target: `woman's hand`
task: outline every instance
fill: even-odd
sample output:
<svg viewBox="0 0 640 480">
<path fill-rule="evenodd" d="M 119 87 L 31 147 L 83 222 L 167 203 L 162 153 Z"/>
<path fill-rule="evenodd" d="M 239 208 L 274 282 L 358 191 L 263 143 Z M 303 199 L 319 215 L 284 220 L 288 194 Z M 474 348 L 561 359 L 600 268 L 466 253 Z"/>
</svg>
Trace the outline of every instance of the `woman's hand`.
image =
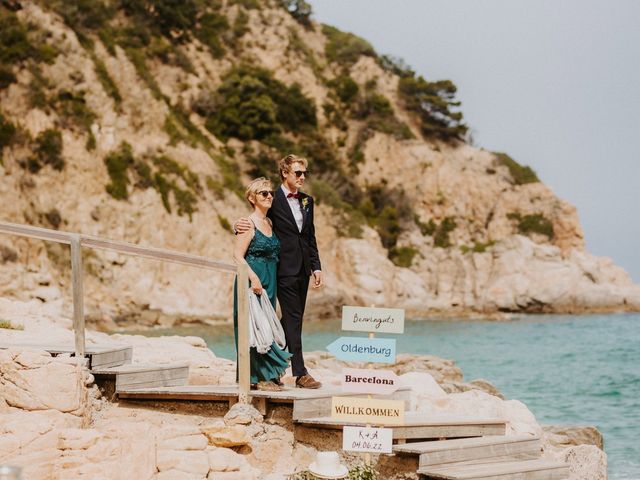
<svg viewBox="0 0 640 480">
<path fill-rule="evenodd" d="M 251 279 L 251 288 L 254 294 L 259 295 L 263 294 L 262 293 L 263 289 L 262 285 L 260 281 L 257 277 Z"/>
</svg>

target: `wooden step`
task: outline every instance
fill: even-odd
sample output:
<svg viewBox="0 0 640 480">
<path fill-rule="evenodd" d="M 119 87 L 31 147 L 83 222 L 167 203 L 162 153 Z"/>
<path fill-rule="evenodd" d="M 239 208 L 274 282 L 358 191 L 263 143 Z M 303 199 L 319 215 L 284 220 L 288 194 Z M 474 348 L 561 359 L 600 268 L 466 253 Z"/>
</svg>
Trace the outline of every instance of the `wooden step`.
<svg viewBox="0 0 640 480">
<path fill-rule="evenodd" d="M 483 459 L 490 459 L 498 457 L 504 457 L 526 455 L 533 459 L 541 455 L 541 443 L 539 438 L 529 435 L 516 435 L 512 436 L 487 436 L 475 438 L 466 438 L 438 441 L 418 442 L 394 445 L 393 449 L 394 453 L 405 455 L 418 455 L 420 467 Z"/>
<path fill-rule="evenodd" d="M 133 348 L 128 346 L 105 344 L 87 344 L 85 348 L 85 355 L 89 360 L 89 368 L 103 368 L 122 365 L 131 363 Z M 10 343 L 4 342 L 0 344 L 0 349 L 15 348 L 26 348 L 46 351 L 53 355 L 68 354 L 75 354 L 75 348 L 73 344 L 51 344 L 22 342 Z"/>
<path fill-rule="evenodd" d="M 393 438 L 397 440 L 415 440 L 468 437 L 476 437 L 490 435 L 504 435 L 506 428 L 506 421 L 493 418 L 478 418 L 452 415 L 444 416 L 436 416 L 419 412 L 405 412 L 405 421 L 403 425 L 393 426 Z M 341 430 L 343 426 L 364 426 L 365 422 L 358 422 L 338 420 L 328 416 L 311 418 L 295 419 L 296 424 L 310 428 Z"/>
<path fill-rule="evenodd" d="M 229 408 L 238 401 L 238 385 L 192 385 L 136 388 L 125 386 L 118 388 L 117 395 L 120 399 L 139 401 L 158 401 L 177 402 L 185 406 L 190 403 L 201 403 L 205 402 L 212 407 L 215 403 L 220 411 Z M 301 400 L 318 400 L 322 402 L 330 401 L 332 396 L 341 394 L 340 388 L 333 386 L 325 386 L 319 389 L 303 389 L 291 387 L 285 387 L 283 391 L 273 392 L 251 390 L 249 394 L 252 404 L 264 415 L 275 409 L 285 409 L 284 417 L 287 423 L 291 422 L 292 413 L 295 403 Z"/>
<path fill-rule="evenodd" d="M 192 385 L 169 387 L 135 389 L 123 388 L 118 393 L 121 398 L 140 399 L 173 400 L 220 400 L 238 397 L 238 385 Z M 252 397 L 267 398 L 271 401 L 278 403 L 292 403 L 299 399 L 322 398 L 340 393 L 337 388 L 305 389 L 285 387 L 283 391 L 275 392 L 252 390 L 248 393 Z"/>
<path fill-rule="evenodd" d="M 567 464 L 545 459 L 537 459 L 533 460 L 509 461 L 503 462 L 441 465 L 420 467 L 417 473 L 433 480 L 561 480 L 569 477 L 569 468 Z"/>
<path fill-rule="evenodd" d="M 189 367 L 188 363 L 176 363 L 163 365 L 130 364 L 112 367 L 99 367 L 92 370 L 92 374 L 96 376 L 110 377 L 111 376 L 115 377 L 115 384 L 116 394 L 121 389 L 132 389 L 151 388 L 187 385 L 188 381 Z"/>
</svg>

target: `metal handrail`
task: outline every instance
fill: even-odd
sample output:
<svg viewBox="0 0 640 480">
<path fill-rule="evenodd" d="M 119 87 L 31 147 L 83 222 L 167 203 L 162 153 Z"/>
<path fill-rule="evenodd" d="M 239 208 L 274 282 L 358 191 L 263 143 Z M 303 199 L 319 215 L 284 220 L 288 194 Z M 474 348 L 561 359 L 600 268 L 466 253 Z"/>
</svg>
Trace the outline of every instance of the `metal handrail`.
<svg viewBox="0 0 640 480">
<path fill-rule="evenodd" d="M 246 264 L 237 265 L 230 263 L 212 260 L 206 257 L 171 250 L 145 246 L 93 236 L 0 221 L 0 233 L 4 233 L 70 245 L 72 273 L 75 351 L 75 355 L 79 358 L 85 357 L 85 330 L 83 292 L 82 247 L 114 251 L 124 254 L 164 261 L 238 275 L 238 285 L 248 285 L 248 268 Z M 239 402 L 248 403 L 249 382 L 250 374 L 249 367 L 248 318 L 248 289 L 238 287 L 238 360 L 239 382 Z"/>
</svg>

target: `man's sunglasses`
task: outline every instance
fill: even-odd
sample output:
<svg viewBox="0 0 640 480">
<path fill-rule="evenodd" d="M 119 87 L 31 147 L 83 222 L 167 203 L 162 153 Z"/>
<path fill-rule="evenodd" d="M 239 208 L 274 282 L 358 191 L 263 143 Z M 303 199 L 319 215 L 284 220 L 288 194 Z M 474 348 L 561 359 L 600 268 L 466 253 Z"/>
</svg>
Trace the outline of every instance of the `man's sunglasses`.
<svg viewBox="0 0 640 480">
<path fill-rule="evenodd" d="M 272 191 L 265 190 L 257 192 L 257 194 L 263 196 L 261 197 L 266 198 L 270 195 L 272 197 L 274 197 L 274 192 Z"/>
<path fill-rule="evenodd" d="M 307 170 L 308 171 L 303 171 L 297 170 L 293 172 L 297 178 L 301 177 L 304 173 L 306 179 L 307 178 L 308 178 L 310 174 L 311 173 Z"/>
</svg>

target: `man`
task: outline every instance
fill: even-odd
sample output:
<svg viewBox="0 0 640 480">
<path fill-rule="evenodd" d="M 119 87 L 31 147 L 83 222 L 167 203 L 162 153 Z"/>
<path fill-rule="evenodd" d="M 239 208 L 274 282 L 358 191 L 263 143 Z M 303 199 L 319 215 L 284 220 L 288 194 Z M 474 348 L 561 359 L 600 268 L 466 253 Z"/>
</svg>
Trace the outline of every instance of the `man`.
<svg viewBox="0 0 640 480">
<path fill-rule="evenodd" d="M 313 276 L 313 289 L 323 286 L 323 278 L 315 234 L 314 219 L 314 203 L 312 197 L 300 191 L 309 175 L 307 168 L 308 163 L 306 159 L 293 155 L 288 155 L 279 161 L 279 169 L 282 185 L 275 191 L 272 206 L 267 215 L 272 220 L 273 230 L 281 244 L 280 260 L 278 265 L 277 296 L 282 312 L 282 322 L 288 350 L 291 354 L 292 375 L 296 377 L 296 386 L 300 388 L 318 388 L 322 385 L 310 375 L 305 367 L 302 351 L 302 323 L 310 277 Z M 240 219 L 236 224 L 236 230 L 241 233 L 250 228 L 248 220 Z"/>
</svg>

